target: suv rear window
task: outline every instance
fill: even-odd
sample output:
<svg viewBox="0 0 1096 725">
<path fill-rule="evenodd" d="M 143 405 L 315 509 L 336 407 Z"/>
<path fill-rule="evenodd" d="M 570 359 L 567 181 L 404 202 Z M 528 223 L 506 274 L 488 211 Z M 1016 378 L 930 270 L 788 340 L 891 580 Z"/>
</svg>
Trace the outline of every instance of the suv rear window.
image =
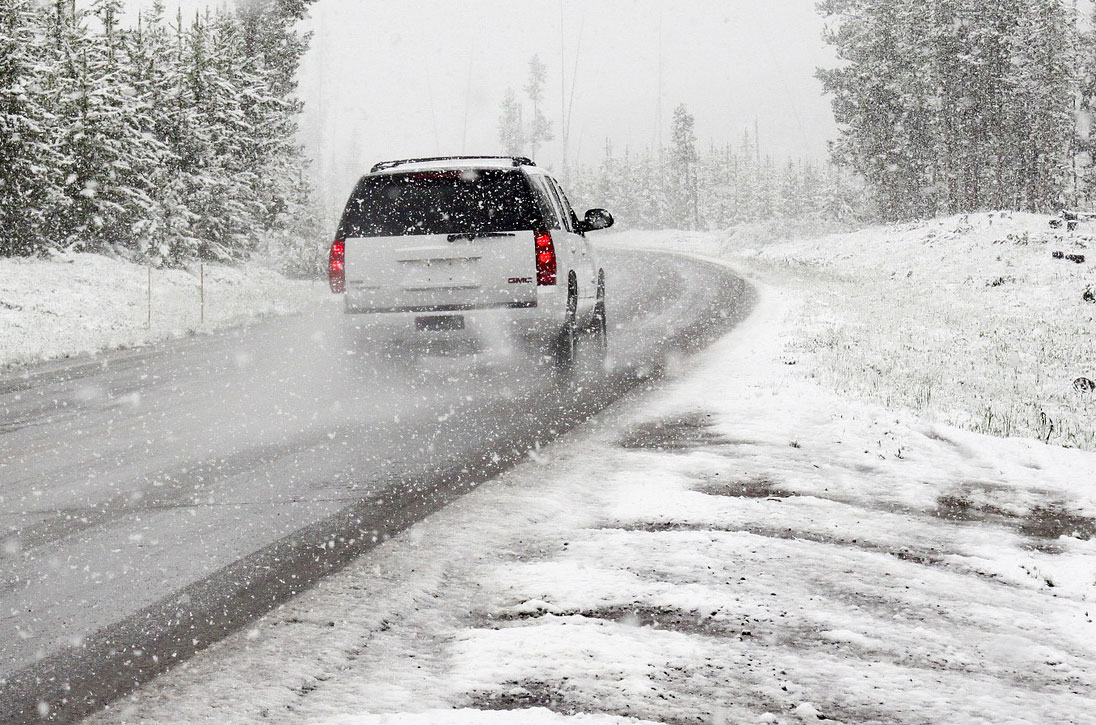
<svg viewBox="0 0 1096 725">
<path fill-rule="evenodd" d="M 462 170 L 425 171 L 367 176 L 359 182 L 345 208 L 338 232 L 339 239 L 376 236 L 487 233 L 534 230 L 542 227 L 541 214 L 533 193 L 520 170 L 489 169 L 476 171 Z"/>
</svg>

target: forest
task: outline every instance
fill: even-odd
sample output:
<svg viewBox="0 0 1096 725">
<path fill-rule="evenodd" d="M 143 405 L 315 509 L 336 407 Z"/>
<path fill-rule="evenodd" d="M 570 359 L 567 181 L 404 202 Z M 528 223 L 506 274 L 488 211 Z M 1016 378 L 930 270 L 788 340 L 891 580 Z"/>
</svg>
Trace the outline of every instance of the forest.
<svg viewBox="0 0 1096 725">
<path fill-rule="evenodd" d="M 803 159 L 778 162 L 763 151 L 757 133 L 744 132 L 740 144 L 710 145 L 701 151 L 694 130 L 695 119 L 683 104 L 674 111 L 671 144 L 666 148 L 635 153 L 628 149 L 619 152 L 607 139 L 603 159 L 597 166 L 580 165 L 567 171 L 567 185 L 579 206 L 602 205 L 613 211 L 624 227 L 650 229 L 725 229 L 736 225 L 789 220 L 850 225 L 871 219 L 871 208 L 865 202 L 862 179 L 839 166 Z"/>
<path fill-rule="evenodd" d="M 53 250 L 103 252 L 157 265 L 178 266 L 194 259 L 232 261 L 263 256 L 284 271 L 304 273 L 313 268 L 326 230 L 296 131 L 300 112 L 295 75 L 311 38 L 297 28 L 313 0 L 251 0 L 191 17 L 168 16 L 161 1 L 124 23 L 122 0 L 97 0 L 82 8 L 71 0 L 0 0 L 0 256 L 38 255 Z M 1066 207 L 1090 208 L 1096 192 L 1092 117 L 1096 107 L 1096 43 L 1091 22 L 1062 0 L 930 0 L 823 0 L 818 7 L 837 61 L 817 74 L 840 128 L 828 160 L 776 159 L 763 152 L 760 134 L 728 129 L 740 142 L 698 145 L 690 110 L 678 104 L 664 146 L 641 149 L 619 148 L 610 137 L 593 160 L 576 160 L 559 172 L 577 200 L 612 208 L 623 228 L 723 228 L 741 223 L 790 218 L 855 223 L 912 219 L 989 209 L 1053 212 Z M 554 138 L 553 122 L 543 112 L 547 67 L 534 55 L 523 99 L 511 89 L 503 97 L 498 131 L 500 147 L 511 153 L 535 153 Z"/>
<path fill-rule="evenodd" d="M 872 196 L 875 215 L 886 221 L 995 209 L 1050 212 L 1069 206 L 1090 206 L 1096 191 L 1093 162 L 1092 114 L 1096 107 L 1096 43 L 1090 19 L 1081 18 L 1076 4 L 1058 0 L 886 0 L 823 0 L 818 7 L 828 24 L 826 39 L 837 52 L 838 65 L 818 72 L 842 131 L 832 147 L 833 160 L 863 177 Z"/>
<path fill-rule="evenodd" d="M 290 273 L 312 265 L 318 230 L 305 157 L 296 137 L 300 104 L 294 97 L 296 71 L 309 39 L 294 29 L 311 0 L 254 0 L 189 18 L 167 16 L 160 0 L 124 27 L 122 0 L 96 0 L 84 9 L 69 0 L 40 4 L 31 0 L 0 0 L 0 231 L 0 256 L 36 255 L 52 250 L 103 252 L 157 265 L 176 266 L 194 259 L 232 261 L 261 255 Z"/>
<path fill-rule="evenodd" d="M 719 228 L 738 223 L 795 217 L 843 222 L 898 221 L 985 210 L 1055 212 L 1065 208 L 1091 208 L 1096 197 L 1096 142 L 1091 134 L 1096 103 L 1096 18 L 1083 18 L 1075 3 L 1058 0 L 929 0 L 825 0 L 817 6 L 826 23 L 824 38 L 837 56 L 833 67 L 818 69 L 817 77 L 830 100 L 840 130 L 825 164 L 805 159 L 778 161 L 760 153 L 760 139 L 747 131 L 741 144 L 698 151 L 691 114 L 681 105 L 675 110 L 670 143 L 664 148 L 618 151 L 609 139 L 600 165 L 581 165 L 569 175 L 580 199 L 603 200 L 636 227 Z M 500 119 L 500 136 L 513 146 L 515 113 L 510 95 Z"/>
</svg>

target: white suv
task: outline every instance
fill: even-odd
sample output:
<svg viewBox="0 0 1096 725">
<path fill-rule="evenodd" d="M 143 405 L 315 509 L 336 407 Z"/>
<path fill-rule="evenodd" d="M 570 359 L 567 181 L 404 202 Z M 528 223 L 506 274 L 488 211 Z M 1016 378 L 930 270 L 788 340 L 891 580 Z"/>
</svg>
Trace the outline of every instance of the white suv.
<svg viewBox="0 0 1096 725">
<path fill-rule="evenodd" d="M 614 218 L 605 210 L 592 209 L 579 221 L 556 180 L 522 157 L 448 157 L 381 162 L 358 182 L 347 203 L 328 259 L 331 291 L 345 295 L 345 312 L 362 316 L 373 340 L 434 343 L 461 340 L 525 339 L 549 349 L 563 366 L 573 363 L 579 331 L 591 331 L 602 352 L 606 346 L 605 276 L 586 237 L 586 232 L 611 227 Z"/>
</svg>

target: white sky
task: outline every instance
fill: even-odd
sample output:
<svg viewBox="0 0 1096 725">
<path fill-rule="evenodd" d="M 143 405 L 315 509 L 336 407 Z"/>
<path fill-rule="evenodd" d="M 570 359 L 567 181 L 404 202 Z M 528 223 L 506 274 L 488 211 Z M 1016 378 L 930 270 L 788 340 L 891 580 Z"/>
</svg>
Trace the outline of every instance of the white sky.
<svg viewBox="0 0 1096 725">
<path fill-rule="evenodd" d="M 566 33 L 565 61 L 568 84 L 578 59 L 569 158 L 591 164 L 601 160 L 608 137 L 618 153 L 657 147 L 660 26 L 662 54 L 661 135 L 666 141 L 674 106 L 684 102 L 695 116 L 700 144 L 738 142 L 757 120 L 764 152 L 778 158 L 806 156 L 821 160 L 836 128 L 813 72 L 833 57 L 820 39 L 822 24 L 811 0 L 408 0 L 320 0 L 312 8 L 309 25 L 317 34 L 301 71 L 300 95 L 306 103 L 303 131 L 327 205 L 340 206 L 353 180 L 377 160 L 421 155 L 501 152 L 497 137 L 498 110 L 507 86 L 520 92 L 525 83 L 529 58 L 536 52 L 548 66 L 547 111 L 557 139 L 537 153 L 539 164 L 558 168 L 561 154 L 561 14 Z M 205 3 L 201 0 L 181 0 L 185 12 Z"/>
<path fill-rule="evenodd" d="M 375 159 L 421 155 L 500 152 L 496 127 L 501 100 L 508 85 L 519 92 L 525 83 L 529 58 L 537 52 L 549 68 L 547 110 L 558 139 L 537 154 L 542 165 L 558 165 L 560 159 L 561 73 L 561 3 L 557 0 L 419 0 L 395 3 L 387 0 L 320 0 L 311 10 L 316 39 L 302 70 L 300 91 L 307 104 L 305 129 L 323 173 L 341 178 L 342 185 Z M 608 137 L 618 152 L 657 147 L 660 23 L 662 40 L 662 132 L 666 139 L 674 106 L 684 102 L 695 115 L 700 143 L 738 141 L 757 118 L 764 150 L 777 157 L 822 156 L 835 127 L 813 71 L 830 60 L 812 0 L 691 0 L 687 3 L 656 0 L 562 0 L 568 84 L 579 53 L 569 157 L 593 163 L 601 158 Z"/>
</svg>

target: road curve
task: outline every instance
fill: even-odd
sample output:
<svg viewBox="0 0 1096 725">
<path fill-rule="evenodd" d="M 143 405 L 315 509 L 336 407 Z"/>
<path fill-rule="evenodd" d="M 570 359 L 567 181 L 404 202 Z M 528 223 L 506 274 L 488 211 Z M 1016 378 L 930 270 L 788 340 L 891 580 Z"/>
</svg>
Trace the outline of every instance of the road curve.
<svg viewBox="0 0 1096 725">
<path fill-rule="evenodd" d="M 620 251 L 603 254 L 609 282 L 610 366 L 585 366 L 574 378 L 562 380 L 536 358 L 520 353 L 482 358 L 456 357 L 377 363 L 335 305 L 223 333 L 33 368 L 0 377 L 0 722 L 70 721 L 83 716 L 230 633 L 410 525 L 657 376 L 667 360 L 703 346 L 745 317 L 755 299 L 750 287 L 723 267 L 673 255 Z"/>
</svg>

